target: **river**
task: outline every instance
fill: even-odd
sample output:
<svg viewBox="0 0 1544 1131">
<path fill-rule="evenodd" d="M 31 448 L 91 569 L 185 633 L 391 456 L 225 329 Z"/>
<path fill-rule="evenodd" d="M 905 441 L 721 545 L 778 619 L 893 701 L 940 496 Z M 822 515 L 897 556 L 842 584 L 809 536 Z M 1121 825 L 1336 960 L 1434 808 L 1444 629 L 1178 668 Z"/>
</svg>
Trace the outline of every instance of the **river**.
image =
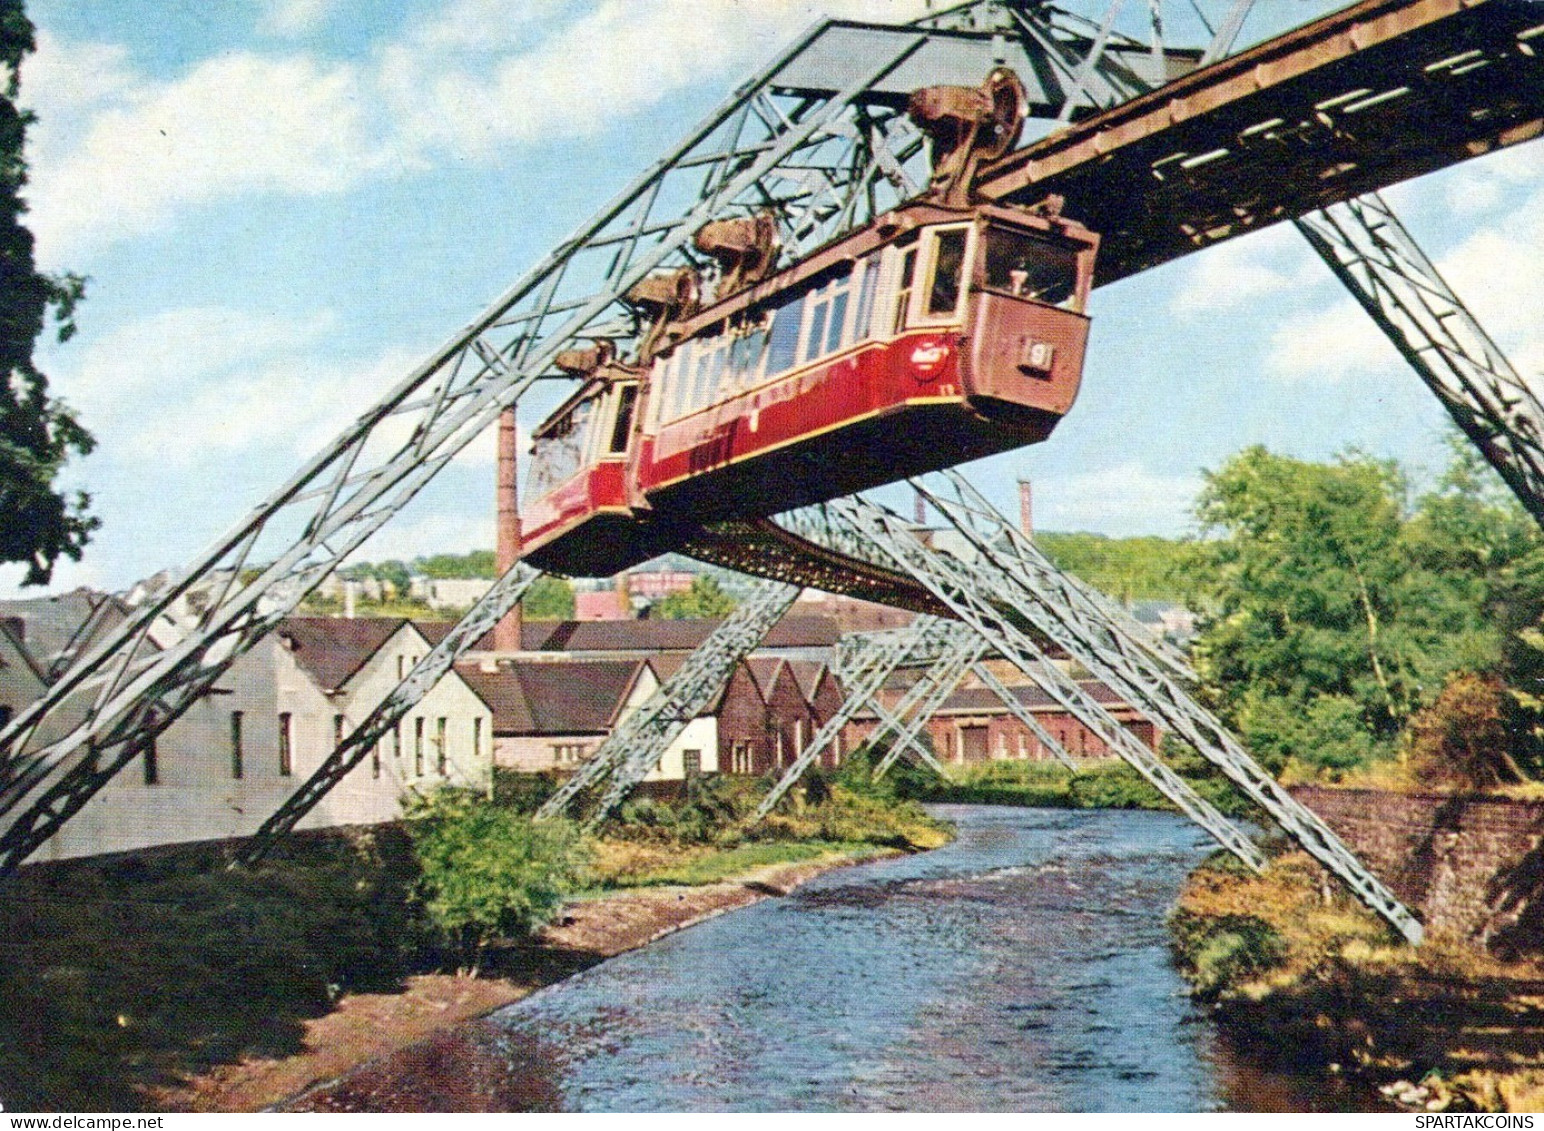
<svg viewBox="0 0 1544 1131">
<path fill-rule="evenodd" d="M 791 893 L 714 919 L 602 964 L 477 1022 L 463 1036 L 456 1067 L 427 1055 L 422 1072 L 449 1076 L 480 1108 L 572 1110 L 1059 1111 L 1345 1110 L 1347 1096 L 1320 1082 L 1283 1078 L 1252 1069 L 1231 1055 L 1170 964 L 1164 919 L 1185 876 L 1211 848 L 1205 836 L 1181 818 L 1162 813 L 942 805 L 935 811 L 956 823 L 959 839 L 939 851 L 829 872 Z M 421 1089 L 399 1076 L 388 1090 L 403 1098 Z"/>
</svg>

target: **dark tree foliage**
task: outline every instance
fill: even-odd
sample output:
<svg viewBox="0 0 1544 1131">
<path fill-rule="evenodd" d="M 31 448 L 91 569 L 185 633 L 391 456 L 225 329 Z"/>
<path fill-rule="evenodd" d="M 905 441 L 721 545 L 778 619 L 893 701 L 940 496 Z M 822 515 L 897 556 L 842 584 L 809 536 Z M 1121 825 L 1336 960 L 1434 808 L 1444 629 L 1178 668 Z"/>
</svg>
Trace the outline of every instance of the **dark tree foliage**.
<svg viewBox="0 0 1544 1131">
<path fill-rule="evenodd" d="M 72 274 L 53 278 L 35 270 L 33 235 L 20 222 L 27 208 L 21 194 L 28 180 L 23 146 L 32 115 L 17 106 L 19 67 L 24 57 L 35 49 L 34 29 L 19 0 L 0 0 L 0 64 L 6 73 L 0 96 L 0 375 L 0 539 L 0 562 L 27 563 L 26 584 L 46 584 L 60 556 L 77 560 L 99 521 L 88 514 L 89 497 L 81 491 L 69 499 L 54 484 L 70 453 L 88 454 L 95 442 L 65 405 L 49 396 L 46 376 L 33 363 L 33 347 L 52 311 L 61 342 L 74 334 L 74 310 L 82 295 L 85 280 Z"/>
</svg>

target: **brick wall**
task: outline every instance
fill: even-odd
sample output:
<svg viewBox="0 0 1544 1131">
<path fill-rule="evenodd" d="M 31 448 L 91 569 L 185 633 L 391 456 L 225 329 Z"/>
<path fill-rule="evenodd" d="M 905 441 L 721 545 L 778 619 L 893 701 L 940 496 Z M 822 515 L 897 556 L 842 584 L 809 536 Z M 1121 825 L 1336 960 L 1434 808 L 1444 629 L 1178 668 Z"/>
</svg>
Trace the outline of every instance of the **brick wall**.
<svg viewBox="0 0 1544 1131">
<path fill-rule="evenodd" d="M 1431 934 L 1477 943 L 1507 957 L 1544 952 L 1544 803 L 1477 797 L 1394 794 L 1370 790 L 1345 790 L 1306 786 L 1293 788 L 1292 794 L 1323 818 L 1381 879 L 1425 921 Z"/>
</svg>

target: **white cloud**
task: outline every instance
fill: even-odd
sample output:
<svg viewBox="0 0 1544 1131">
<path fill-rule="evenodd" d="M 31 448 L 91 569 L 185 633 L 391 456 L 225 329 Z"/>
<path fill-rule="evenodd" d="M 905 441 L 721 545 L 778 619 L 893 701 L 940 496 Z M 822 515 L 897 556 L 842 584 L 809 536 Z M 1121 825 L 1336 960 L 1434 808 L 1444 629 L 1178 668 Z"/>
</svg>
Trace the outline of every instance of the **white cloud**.
<svg viewBox="0 0 1544 1131">
<path fill-rule="evenodd" d="M 180 207 L 254 193 L 318 194 L 344 191 L 389 162 L 385 153 L 371 139 L 364 109 L 368 97 L 354 68 L 301 58 L 274 59 L 243 52 L 211 58 L 174 83 L 134 81 L 94 116 L 72 153 L 57 158 L 51 143 L 37 162 L 33 191 L 33 226 L 46 259 L 69 260 L 84 247 L 161 226 Z"/>
<path fill-rule="evenodd" d="M 1258 307 L 1263 301 L 1301 293 L 1303 289 L 1323 282 L 1328 276 L 1292 225 L 1278 225 L 1264 231 L 1243 236 L 1195 254 L 1185 266 L 1186 271 L 1174 293 L 1170 308 L 1176 315 L 1185 316 Z"/>
<path fill-rule="evenodd" d="M 331 16 L 337 5 L 337 0 L 261 0 L 262 10 L 259 27 L 263 30 L 280 36 L 298 36 L 310 32 L 321 25 Z"/>
<path fill-rule="evenodd" d="M 1152 534 L 1170 535 L 1189 526 L 1192 503 L 1202 484 L 1198 475 L 1157 474 L 1132 460 L 1110 467 L 1067 475 L 1046 475 L 1035 477 L 1036 527 L 1060 531 L 1095 530 L 1117 536 Z"/>
<path fill-rule="evenodd" d="M 67 43 L 47 35 L 27 70 L 27 95 L 43 118 L 33 144 L 32 224 L 45 263 L 82 263 L 91 248 L 165 226 L 189 207 L 264 193 L 303 196 L 337 193 L 394 170 L 426 167 L 435 159 L 494 160 L 521 143 L 592 134 L 653 107 L 688 85 L 747 68 L 821 15 L 812 0 L 703 3 L 699 0 L 605 0 L 595 5 L 559 0 L 510 5 L 504 0 L 460 0 L 379 45 L 365 62 L 340 62 L 302 53 L 277 55 L 238 51 L 203 59 L 182 75 L 155 78 L 133 67 L 123 47 L 98 43 Z M 335 0 L 265 0 L 264 27 L 298 35 L 327 17 Z M 844 0 L 831 14 L 896 19 L 921 11 L 919 0 Z"/>
</svg>

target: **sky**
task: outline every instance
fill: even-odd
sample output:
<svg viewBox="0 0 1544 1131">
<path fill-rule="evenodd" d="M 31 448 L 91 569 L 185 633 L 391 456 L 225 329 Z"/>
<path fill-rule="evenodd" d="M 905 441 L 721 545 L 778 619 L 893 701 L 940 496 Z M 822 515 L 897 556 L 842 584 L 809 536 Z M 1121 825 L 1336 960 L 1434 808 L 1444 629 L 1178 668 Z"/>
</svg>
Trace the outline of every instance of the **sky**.
<svg viewBox="0 0 1544 1131">
<path fill-rule="evenodd" d="M 64 483 L 87 490 L 102 524 L 81 563 L 60 563 L 52 590 L 85 584 L 115 590 L 193 558 L 679 137 L 755 67 L 823 14 L 898 20 L 915 13 L 922 0 L 155 0 L 31 0 L 40 48 L 22 67 L 22 102 L 32 108 L 30 214 L 41 268 L 91 277 L 74 340 L 39 350 L 52 387 L 99 440 L 96 452 L 69 465 Z M 1445 464 L 1446 415 L 1290 225 L 1248 236 L 1095 292 L 1089 355 L 1079 402 L 1049 441 L 966 469 L 1011 514 L 1017 476 L 1032 479 L 1039 528 L 1178 536 L 1194 531 L 1190 508 L 1203 474 L 1249 443 L 1314 460 L 1353 448 L 1400 460 L 1421 483 Z M 1388 199 L 1524 374 L 1544 371 L 1544 142 L 1535 142 L 1391 189 Z M 493 545 L 492 436 L 471 446 L 358 555 L 371 561 Z M 1315 0 L 1259 0 L 1245 41 L 1333 6 Z M 21 568 L 0 566 L 0 595 L 17 591 Z M 522 411 L 524 428 L 539 420 L 540 405 Z"/>
</svg>

